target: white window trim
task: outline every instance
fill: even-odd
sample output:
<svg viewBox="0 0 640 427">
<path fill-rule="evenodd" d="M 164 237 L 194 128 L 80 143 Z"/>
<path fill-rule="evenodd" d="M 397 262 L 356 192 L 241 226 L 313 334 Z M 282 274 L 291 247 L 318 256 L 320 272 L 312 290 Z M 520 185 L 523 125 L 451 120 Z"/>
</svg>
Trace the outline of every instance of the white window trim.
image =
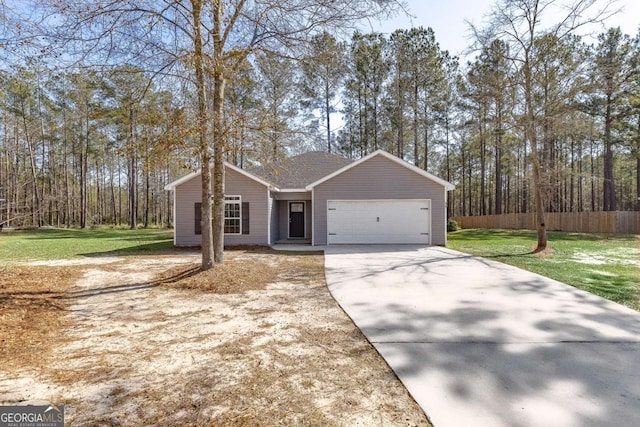
<svg viewBox="0 0 640 427">
<path fill-rule="evenodd" d="M 239 217 L 237 218 L 239 221 L 239 233 L 224 233 L 224 235 L 242 235 L 242 196 L 238 195 L 225 195 L 225 207 L 224 211 L 226 212 L 226 204 L 239 204 Z M 223 229 L 224 227 L 224 222 L 228 219 L 237 219 L 235 218 L 227 218 L 225 215 L 223 218 Z"/>
</svg>

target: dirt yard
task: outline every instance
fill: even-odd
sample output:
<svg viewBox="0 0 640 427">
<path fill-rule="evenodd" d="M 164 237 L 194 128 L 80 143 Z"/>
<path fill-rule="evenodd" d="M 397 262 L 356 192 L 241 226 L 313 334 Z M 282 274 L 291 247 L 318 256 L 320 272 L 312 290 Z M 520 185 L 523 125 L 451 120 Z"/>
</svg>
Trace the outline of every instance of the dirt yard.
<svg viewBox="0 0 640 427">
<path fill-rule="evenodd" d="M 140 426 L 144 425 L 251 426 L 260 425 L 429 426 L 428 420 L 378 354 L 329 295 L 324 279 L 322 254 L 283 255 L 266 250 L 228 252 L 225 264 L 211 273 L 197 273 L 198 255 L 185 254 L 131 258 L 107 257 L 3 267 L 0 280 L 0 404 L 66 403 L 66 424 L 72 426 Z"/>
</svg>

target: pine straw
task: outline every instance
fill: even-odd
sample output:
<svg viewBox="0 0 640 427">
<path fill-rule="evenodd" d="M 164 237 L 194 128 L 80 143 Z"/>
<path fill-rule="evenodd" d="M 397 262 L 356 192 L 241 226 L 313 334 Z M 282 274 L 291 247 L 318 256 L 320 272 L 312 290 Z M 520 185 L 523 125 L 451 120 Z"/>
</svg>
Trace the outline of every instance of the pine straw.
<svg viewBox="0 0 640 427">
<path fill-rule="evenodd" d="M 62 331 L 71 324 L 66 314 L 68 303 L 64 297 L 80 275 L 79 269 L 64 267 L 38 267 L 10 266 L 0 271 L 0 360 L 4 371 L 15 371 L 26 367 L 37 368 L 45 367 L 56 348 L 61 345 Z"/>
<path fill-rule="evenodd" d="M 217 349 L 223 363 L 233 360 L 250 368 L 237 382 L 218 387 L 215 397 L 218 410 L 209 415 L 210 425 L 245 427 L 260 425 L 291 425 L 318 426 L 341 425 L 340 419 L 356 419 L 374 412 L 380 412 L 380 425 L 428 425 L 428 421 L 415 416 L 415 409 L 403 420 L 401 405 L 395 406 L 395 402 L 410 400 L 402 388 L 397 386 L 397 380 L 377 353 L 355 328 L 343 325 L 346 329 L 336 330 L 313 328 L 301 332 L 295 343 L 274 341 L 260 345 L 255 344 L 255 337 L 245 337 L 225 343 Z M 388 400 L 380 407 L 374 408 L 362 404 L 368 397 L 384 388 L 388 393 Z M 343 398 L 332 402 L 333 395 L 339 395 Z M 326 399 L 326 408 L 317 404 Z"/>
<path fill-rule="evenodd" d="M 268 425 L 334 426 L 349 425 L 371 425 L 430 426 L 428 420 L 380 356 L 331 297 L 325 285 L 323 256 L 317 253 L 278 253 L 269 249 L 227 251 L 225 263 L 201 274 L 198 264 L 189 264 L 171 268 L 145 283 L 132 283 L 137 286 L 146 285 L 127 294 L 103 293 L 84 308 L 89 316 L 75 325 L 65 325 L 65 293 L 83 270 L 64 268 L 23 268 L 13 271 L 12 280 L 2 273 L 2 300 L 15 310 L 23 304 L 13 283 L 21 282 L 22 291 L 30 290 L 29 318 L 20 325 L 24 329 L 34 329 L 22 341 L 25 346 L 35 335 L 51 333 L 40 340 L 64 340 L 67 332 L 71 346 L 44 359 L 37 345 L 21 352 L 24 366 L 36 367 L 53 361 L 48 372 L 45 365 L 37 371 L 59 386 L 73 425 L 241 426 Z M 90 271 L 114 273 L 105 279 L 123 285 L 118 275 L 133 271 L 131 267 L 150 268 L 143 258 L 125 263 L 102 265 Z M 173 369 L 164 369 L 173 361 L 178 362 Z M 94 324 L 90 316 L 105 320 Z"/>
<path fill-rule="evenodd" d="M 550 246 L 547 246 L 545 249 L 536 251 L 535 245 L 533 248 L 532 246 L 532 250 L 531 254 L 539 258 L 545 258 L 550 256 L 554 253 L 554 249 Z"/>
<path fill-rule="evenodd" d="M 325 277 L 321 252 L 290 253 L 284 256 L 279 252 L 266 248 L 255 248 L 251 247 L 225 252 L 226 261 L 216 265 L 211 270 L 201 271 L 200 264 L 196 263 L 175 267 L 159 275 L 154 282 L 176 289 L 187 289 L 219 294 L 232 294 L 265 289 L 268 285 L 278 281 L 286 281 L 292 283 L 303 283 L 309 280 L 315 280 Z"/>
<path fill-rule="evenodd" d="M 210 396 L 210 402 L 173 402 L 163 406 L 172 408 L 174 413 L 193 414 L 196 425 L 246 427 L 262 425 L 289 425 L 312 426 L 347 425 L 356 420 L 367 419 L 374 413 L 375 425 L 431 425 L 381 357 L 330 296 L 325 285 L 323 256 L 321 252 L 292 253 L 253 249 L 228 252 L 226 262 L 207 272 L 199 272 L 199 265 L 175 268 L 161 276 L 158 281 L 171 287 L 223 294 L 239 293 L 252 290 L 263 290 L 275 282 L 292 284 L 296 287 L 273 301 L 281 305 L 261 310 L 248 310 L 241 316 L 264 320 L 250 335 L 232 337 L 216 347 L 216 367 L 198 377 L 189 378 L 189 387 L 199 390 Z M 316 327 L 292 321 L 302 315 L 298 303 L 311 300 L 318 322 L 323 323 L 323 313 L 333 313 L 331 326 Z M 178 421 L 169 414 L 157 414 L 158 418 L 152 421 L 158 425 L 169 425 Z M 272 320 L 282 311 L 290 313 L 291 324 L 283 324 Z M 383 396 L 378 407 L 371 407 L 372 395 Z M 294 338 L 290 340 L 276 337 L 284 330 Z M 158 391 L 157 400 L 167 399 Z M 187 417 L 178 422 L 193 422 Z M 146 388 L 145 393 L 154 393 Z"/>
</svg>

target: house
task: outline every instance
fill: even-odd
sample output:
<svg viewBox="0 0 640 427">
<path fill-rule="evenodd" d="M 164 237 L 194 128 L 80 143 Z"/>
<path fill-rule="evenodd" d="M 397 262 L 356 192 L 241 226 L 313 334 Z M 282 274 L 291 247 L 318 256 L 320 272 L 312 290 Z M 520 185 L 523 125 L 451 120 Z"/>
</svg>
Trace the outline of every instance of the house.
<svg viewBox="0 0 640 427">
<path fill-rule="evenodd" d="M 453 189 L 453 185 L 382 150 L 378 150 L 358 160 L 354 161 L 325 152 L 311 152 L 288 158 L 274 164 L 246 171 L 226 162 L 225 173 L 225 245 L 271 245 L 277 242 L 297 240 L 315 245 L 348 244 L 411 244 L 446 245 L 447 192 Z M 197 246 L 201 244 L 201 181 L 200 172 L 194 172 L 164 187 L 174 192 L 174 244 L 178 246 Z"/>
</svg>

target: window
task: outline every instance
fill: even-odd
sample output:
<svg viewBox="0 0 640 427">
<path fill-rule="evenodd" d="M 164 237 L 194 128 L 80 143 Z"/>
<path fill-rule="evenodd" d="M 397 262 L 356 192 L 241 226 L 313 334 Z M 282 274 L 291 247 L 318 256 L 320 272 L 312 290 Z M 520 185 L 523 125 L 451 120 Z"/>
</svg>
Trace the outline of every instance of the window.
<svg viewBox="0 0 640 427">
<path fill-rule="evenodd" d="M 241 196 L 225 196 L 224 223 L 224 234 L 250 234 L 249 207 L 249 202 L 241 202 Z M 201 209 L 202 203 L 195 203 L 194 208 L 194 218 L 195 222 L 194 227 L 194 233 L 197 235 L 201 235 L 201 217 L 202 219 Z"/>
<path fill-rule="evenodd" d="M 224 234 L 241 234 L 242 207 L 241 196 L 225 196 L 224 219 Z"/>
</svg>

